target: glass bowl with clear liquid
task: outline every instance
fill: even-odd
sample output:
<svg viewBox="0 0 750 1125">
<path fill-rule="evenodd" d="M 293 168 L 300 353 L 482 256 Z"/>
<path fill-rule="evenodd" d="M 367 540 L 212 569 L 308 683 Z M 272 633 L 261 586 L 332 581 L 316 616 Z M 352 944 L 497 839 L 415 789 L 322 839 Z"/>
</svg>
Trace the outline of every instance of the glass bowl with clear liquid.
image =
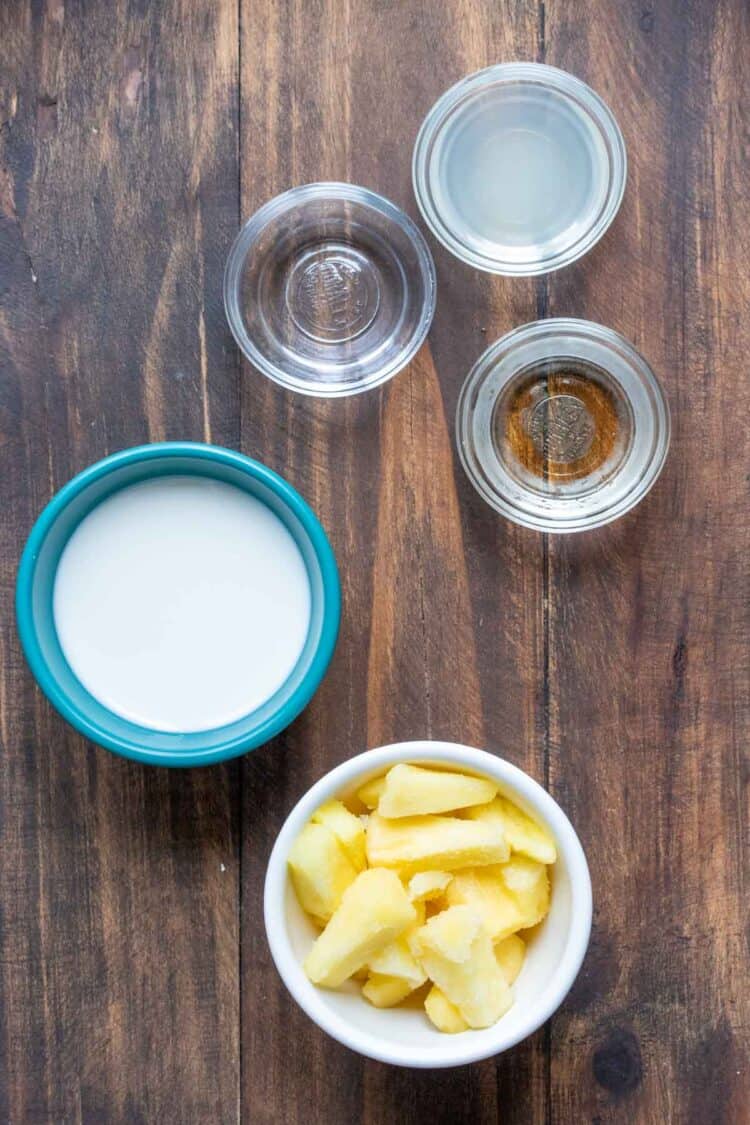
<svg viewBox="0 0 750 1125">
<path fill-rule="evenodd" d="M 626 151 L 621 131 L 609 108 L 589 86 L 567 72 L 538 63 L 510 63 L 493 66 L 464 78 L 440 97 L 425 118 L 416 141 L 413 159 L 413 182 L 418 205 L 433 234 L 456 256 L 476 268 L 504 275 L 539 275 L 567 265 L 586 253 L 609 227 L 621 203 L 626 179 Z"/>
<path fill-rule="evenodd" d="M 663 466 L 669 446 L 670 424 L 668 405 L 660 385 L 646 361 L 624 337 L 601 325 L 574 319 L 549 319 L 522 326 L 491 345 L 472 368 L 460 394 L 457 412 L 457 449 L 468 477 L 481 496 L 500 513 L 523 526 L 549 532 L 573 532 L 609 523 L 634 507 L 654 484 Z"/>
<path fill-rule="evenodd" d="M 310 395 L 329 397 L 354 394 L 385 383 L 411 360 L 427 335 L 434 312 L 436 296 L 435 268 L 428 246 L 413 221 L 389 200 L 364 188 L 344 183 L 317 183 L 294 188 L 267 202 L 241 229 L 230 252 L 224 276 L 224 301 L 230 328 L 244 355 L 264 374 L 286 388 Z"/>
</svg>

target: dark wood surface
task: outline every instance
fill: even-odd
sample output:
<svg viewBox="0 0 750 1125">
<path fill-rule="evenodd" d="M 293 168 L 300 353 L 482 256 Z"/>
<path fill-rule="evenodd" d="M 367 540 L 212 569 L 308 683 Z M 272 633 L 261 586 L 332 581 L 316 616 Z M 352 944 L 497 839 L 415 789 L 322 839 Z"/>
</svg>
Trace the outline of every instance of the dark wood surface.
<svg viewBox="0 0 750 1125">
<path fill-rule="evenodd" d="M 0 1122 L 56 1122 L 480 1123 L 734 1123 L 749 1120 L 746 742 L 749 712 L 750 220 L 750 18 L 745 0 L 503 0 L 295 0 L 111 0 L 5 0 L 0 9 Z M 572 818 L 590 857 L 596 913 L 590 953 L 570 997 L 548 1027 L 503 1057 L 451 1072 L 407 1072 L 364 1061 L 323 1036 L 288 998 L 269 960 L 260 912 L 265 859 L 289 807 L 313 780 L 348 755 L 390 740 L 431 735 L 490 747 L 544 781 Z M 16 562 L 34 518 L 55 490 L 89 462 L 132 443 L 173 438 L 209 440 L 244 450 L 285 474 L 319 511 L 341 563 L 344 627 L 330 673 L 308 711 L 276 742 L 224 768 L 179 773 L 138 767 L 84 742 L 49 709 L 22 663 L 11 611 Z M 628 144 L 629 180 L 623 207 L 610 232 L 583 262 L 539 282 L 490 278 L 465 268 L 433 243 L 439 278 L 438 310 L 427 346 L 387 388 L 349 401 L 323 403 L 285 394 L 240 362 L 221 308 L 222 263 L 239 222 L 275 192 L 311 179 L 348 179 L 384 192 L 415 216 L 409 157 L 419 121 L 440 92 L 470 70 L 512 58 L 543 60 L 580 74 L 613 106 Z M 612 527 L 580 537 L 546 538 L 500 521 L 473 493 L 456 460 L 451 426 L 461 380 L 484 346 L 513 326 L 543 315 L 580 315 L 619 328 L 645 353 L 665 385 L 674 415 L 673 449 L 662 479 L 638 510 Z"/>
</svg>

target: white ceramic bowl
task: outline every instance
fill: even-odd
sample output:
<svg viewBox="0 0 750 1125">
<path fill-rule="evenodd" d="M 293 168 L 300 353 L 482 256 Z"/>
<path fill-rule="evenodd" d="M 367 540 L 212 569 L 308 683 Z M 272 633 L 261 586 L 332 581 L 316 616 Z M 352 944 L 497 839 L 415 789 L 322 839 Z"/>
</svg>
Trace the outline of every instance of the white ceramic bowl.
<svg viewBox="0 0 750 1125">
<path fill-rule="evenodd" d="M 575 980 L 588 945 L 592 914 L 591 882 L 583 849 L 569 820 L 551 796 L 540 785 L 517 767 L 487 752 L 448 742 L 415 741 L 390 745 L 353 757 L 324 776 L 301 798 L 284 823 L 270 857 L 265 881 L 264 910 L 267 935 L 274 962 L 290 994 L 317 1025 L 338 1041 L 365 1056 L 388 1063 L 409 1067 L 436 1068 L 466 1064 L 503 1052 L 534 1032 L 557 1010 Z M 509 1012 L 490 1028 L 449 1035 L 436 1031 L 419 1008 L 376 1009 L 363 999 L 354 983 L 339 991 L 319 989 L 306 978 L 301 965 L 318 932 L 299 906 L 287 872 L 287 858 L 294 840 L 317 808 L 327 799 L 353 792 L 369 778 L 380 774 L 398 762 L 451 765 L 497 780 L 502 792 L 552 830 L 558 849 L 549 914 L 530 939 L 525 963 L 514 986 L 515 1002 Z"/>
</svg>

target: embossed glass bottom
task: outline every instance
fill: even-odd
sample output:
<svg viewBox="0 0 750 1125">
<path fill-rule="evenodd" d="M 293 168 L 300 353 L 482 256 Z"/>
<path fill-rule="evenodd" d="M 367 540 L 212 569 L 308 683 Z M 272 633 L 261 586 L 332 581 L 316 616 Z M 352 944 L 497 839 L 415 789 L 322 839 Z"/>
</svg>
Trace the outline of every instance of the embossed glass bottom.
<svg viewBox="0 0 750 1125">
<path fill-rule="evenodd" d="M 618 471 L 627 456 L 633 440 L 633 417 L 628 401 L 621 388 L 604 369 L 578 359 L 545 359 L 519 372 L 499 393 L 493 412 L 492 436 L 495 453 L 509 475 L 524 486 L 542 495 L 580 497 L 593 490 Z"/>
<path fill-rule="evenodd" d="M 387 200 L 353 184 L 317 184 L 294 189 L 270 201 L 248 221 L 235 242 L 226 267 L 224 292 L 227 315 L 235 338 L 249 360 L 271 378 L 289 388 L 309 394 L 325 396 L 352 394 L 383 383 L 407 363 L 424 339 L 432 319 L 435 302 L 435 275 L 431 255 L 418 229 L 407 216 Z"/>
<path fill-rule="evenodd" d="M 610 522 L 637 504 L 658 477 L 668 451 L 670 427 L 667 403 L 651 368 L 629 342 L 610 329 L 586 321 L 553 319 L 522 326 L 493 344 L 476 363 L 462 388 L 457 411 L 457 442 L 462 463 L 476 489 L 490 505 L 517 523 L 540 530 L 563 532 L 586 529 Z"/>
<path fill-rule="evenodd" d="M 304 249 L 290 264 L 285 287 L 286 307 L 295 326 L 314 341 L 340 343 L 353 340 L 371 326 L 379 310 L 383 281 L 376 261 L 355 247 L 344 243 L 327 240 Z"/>
</svg>

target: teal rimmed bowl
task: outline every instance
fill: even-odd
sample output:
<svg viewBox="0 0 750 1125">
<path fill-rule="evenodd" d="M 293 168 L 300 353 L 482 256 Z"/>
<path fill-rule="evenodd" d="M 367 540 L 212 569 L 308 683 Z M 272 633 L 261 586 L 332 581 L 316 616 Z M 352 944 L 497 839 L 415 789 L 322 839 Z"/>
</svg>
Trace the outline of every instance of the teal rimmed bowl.
<svg viewBox="0 0 750 1125">
<path fill-rule="evenodd" d="M 207 765 L 234 757 L 265 743 L 291 723 L 306 706 L 322 680 L 333 653 L 339 628 L 341 599 L 336 562 L 326 534 L 311 508 L 285 480 L 263 465 L 233 451 L 211 445 L 177 442 L 134 447 L 110 456 L 79 473 L 54 496 L 36 521 L 21 557 L 16 588 L 16 610 L 19 635 L 27 661 L 42 690 L 59 713 L 89 739 L 121 755 L 144 763 L 176 767 Z M 112 712 L 85 689 L 70 668 L 58 641 L 53 614 L 53 590 L 58 561 L 73 531 L 95 506 L 122 488 L 163 475 L 198 475 L 237 486 L 262 501 L 280 518 L 295 539 L 305 562 L 311 589 L 311 616 L 307 639 L 296 666 L 279 690 L 255 710 L 228 725 L 193 733 L 162 732 L 138 725 Z"/>
</svg>

